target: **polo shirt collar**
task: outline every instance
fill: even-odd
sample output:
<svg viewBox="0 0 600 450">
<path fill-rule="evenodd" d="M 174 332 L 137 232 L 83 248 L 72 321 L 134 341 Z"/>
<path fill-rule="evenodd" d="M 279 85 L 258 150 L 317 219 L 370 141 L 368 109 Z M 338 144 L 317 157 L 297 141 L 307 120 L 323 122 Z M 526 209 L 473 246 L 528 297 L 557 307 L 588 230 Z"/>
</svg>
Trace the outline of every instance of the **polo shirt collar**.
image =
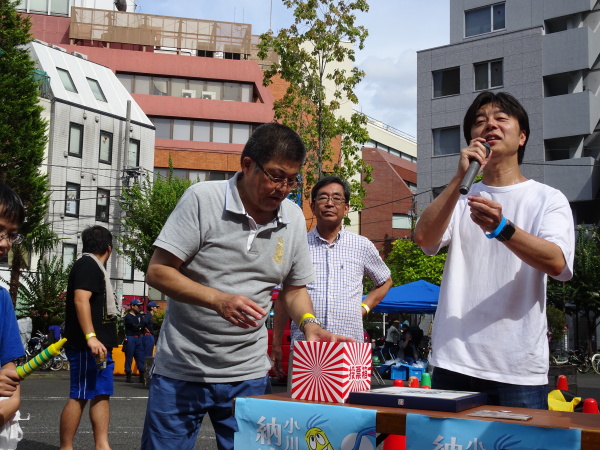
<svg viewBox="0 0 600 450">
<path fill-rule="evenodd" d="M 229 212 L 246 216 L 247 214 L 239 193 L 237 186 L 238 179 L 242 176 L 242 171 L 237 171 L 234 176 L 227 181 L 225 205 L 225 210 Z M 286 224 L 290 223 L 289 217 L 285 210 L 282 206 L 283 202 L 281 203 L 277 210 L 276 220 L 281 223 Z"/>
</svg>

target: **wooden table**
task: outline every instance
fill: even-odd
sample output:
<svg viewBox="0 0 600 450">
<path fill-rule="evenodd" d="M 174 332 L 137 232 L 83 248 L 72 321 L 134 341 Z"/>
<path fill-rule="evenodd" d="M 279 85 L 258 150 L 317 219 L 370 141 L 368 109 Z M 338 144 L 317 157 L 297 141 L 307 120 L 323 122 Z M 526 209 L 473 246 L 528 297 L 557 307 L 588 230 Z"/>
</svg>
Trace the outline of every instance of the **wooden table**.
<svg viewBox="0 0 600 450">
<path fill-rule="evenodd" d="M 367 409 L 376 410 L 376 433 L 406 435 L 406 415 L 410 413 L 424 415 L 431 417 L 491 421 L 521 425 L 547 428 L 582 429 L 581 442 L 581 450 L 600 450 L 600 415 L 579 413 L 528 409 L 522 408 L 510 408 L 511 412 L 534 416 L 529 421 L 521 421 L 485 418 L 468 416 L 469 413 L 479 410 L 504 410 L 508 408 L 488 405 L 474 408 L 457 413 L 374 406 L 351 404 L 341 404 L 291 399 L 292 394 L 288 393 L 272 394 L 254 397 L 260 399 L 342 406 L 346 406 Z"/>
</svg>

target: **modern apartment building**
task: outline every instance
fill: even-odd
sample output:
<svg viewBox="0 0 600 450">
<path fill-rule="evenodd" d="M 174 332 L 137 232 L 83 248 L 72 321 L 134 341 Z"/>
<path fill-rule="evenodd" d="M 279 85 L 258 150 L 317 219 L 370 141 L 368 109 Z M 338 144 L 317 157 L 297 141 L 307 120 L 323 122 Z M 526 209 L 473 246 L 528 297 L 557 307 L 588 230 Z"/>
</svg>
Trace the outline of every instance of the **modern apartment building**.
<svg viewBox="0 0 600 450">
<path fill-rule="evenodd" d="M 600 73 L 597 68 L 600 51 L 600 4 L 595 0 L 511 0 L 501 1 L 479 0 L 451 0 L 450 5 L 450 44 L 418 52 L 418 140 L 419 208 L 424 208 L 449 181 L 457 166 L 458 153 L 465 144 L 461 127 L 463 115 L 474 97 L 482 90 L 507 91 L 519 99 L 528 111 L 531 124 L 531 134 L 526 148 L 522 169 L 525 176 L 545 183 L 562 191 L 570 201 L 576 223 L 600 223 L 599 195 L 600 175 L 597 161 L 600 156 L 598 129 L 600 117 Z"/>
<path fill-rule="evenodd" d="M 42 168 L 48 174 L 50 185 L 50 206 L 47 219 L 62 242 L 58 252 L 67 265 L 82 253 L 81 232 L 85 227 L 98 224 L 107 227 L 115 237 L 123 231 L 120 224 L 121 210 L 115 199 L 137 176 L 153 172 L 154 126 L 110 69 L 90 61 L 81 53 L 68 53 L 64 48 L 35 41 L 29 45 L 30 53 L 45 81 L 42 86 L 40 103 L 44 106 L 44 115 L 48 121 L 46 163 Z M 131 295 L 143 295 L 143 274 L 135 273 L 126 257 L 115 252 L 110 259 L 110 273 L 116 284 L 116 293 L 126 299 Z"/>
</svg>

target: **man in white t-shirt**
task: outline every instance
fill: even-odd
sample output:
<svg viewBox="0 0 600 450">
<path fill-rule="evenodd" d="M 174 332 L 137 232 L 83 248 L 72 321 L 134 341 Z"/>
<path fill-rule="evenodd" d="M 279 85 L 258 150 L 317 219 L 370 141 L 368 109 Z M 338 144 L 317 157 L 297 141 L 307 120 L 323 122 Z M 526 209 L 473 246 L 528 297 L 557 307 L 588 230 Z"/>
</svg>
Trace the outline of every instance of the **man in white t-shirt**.
<svg viewBox="0 0 600 450">
<path fill-rule="evenodd" d="M 422 213 L 415 229 L 415 241 L 430 256 L 449 244 L 432 341 L 432 364 L 435 368 L 432 380 L 433 388 L 484 392 L 488 394 L 488 403 L 504 406 L 547 409 L 547 376 L 549 356 L 546 335 L 546 275 L 562 281 L 569 280 L 573 275 L 574 223 L 568 201 L 562 193 L 548 186 L 525 178 L 519 168 L 530 132 L 528 116 L 521 104 L 509 93 L 481 92 L 464 115 L 463 130 L 468 146 L 460 151 L 458 170 L 445 189 Z M 459 188 L 471 160 L 477 160 L 483 167 L 483 181 L 474 184 L 466 195 L 460 195 Z M 486 156 L 485 141 L 492 151 Z"/>
</svg>

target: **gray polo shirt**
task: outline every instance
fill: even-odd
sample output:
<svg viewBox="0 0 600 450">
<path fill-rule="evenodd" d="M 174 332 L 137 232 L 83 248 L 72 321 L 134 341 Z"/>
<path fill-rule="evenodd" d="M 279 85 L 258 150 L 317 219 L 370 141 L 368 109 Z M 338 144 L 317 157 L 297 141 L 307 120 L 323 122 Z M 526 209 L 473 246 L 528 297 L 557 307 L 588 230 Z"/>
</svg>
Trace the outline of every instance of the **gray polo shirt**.
<svg viewBox="0 0 600 450">
<path fill-rule="evenodd" d="M 314 278 L 314 271 L 307 245 L 305 219 L 299 207 L 289 200 L 284 200 L 279 208 L 276 220 L 259 228 L 248 250 L 251 228 L 237 188 L 238 173 L 228 181 L 204 182 L 194 184 L 184 194 L 168 219 L 154 245 L 171 253 L 183 261 L 180 273 L 199 283 L 227 293 L 244 295 L 269 312 L 271 305 L 271 289 L 281 283 L 299 286 L 309 284 Z M 212 383 L 248 380 L 265 376 L 270 367 L 267 351 L 267 332 L 262 319 L 257 328 L 242 329 L 223 319 L 213 310 L 169 299 L 155 354 L 155 373 L 181 380 Z"/>
</svg>

